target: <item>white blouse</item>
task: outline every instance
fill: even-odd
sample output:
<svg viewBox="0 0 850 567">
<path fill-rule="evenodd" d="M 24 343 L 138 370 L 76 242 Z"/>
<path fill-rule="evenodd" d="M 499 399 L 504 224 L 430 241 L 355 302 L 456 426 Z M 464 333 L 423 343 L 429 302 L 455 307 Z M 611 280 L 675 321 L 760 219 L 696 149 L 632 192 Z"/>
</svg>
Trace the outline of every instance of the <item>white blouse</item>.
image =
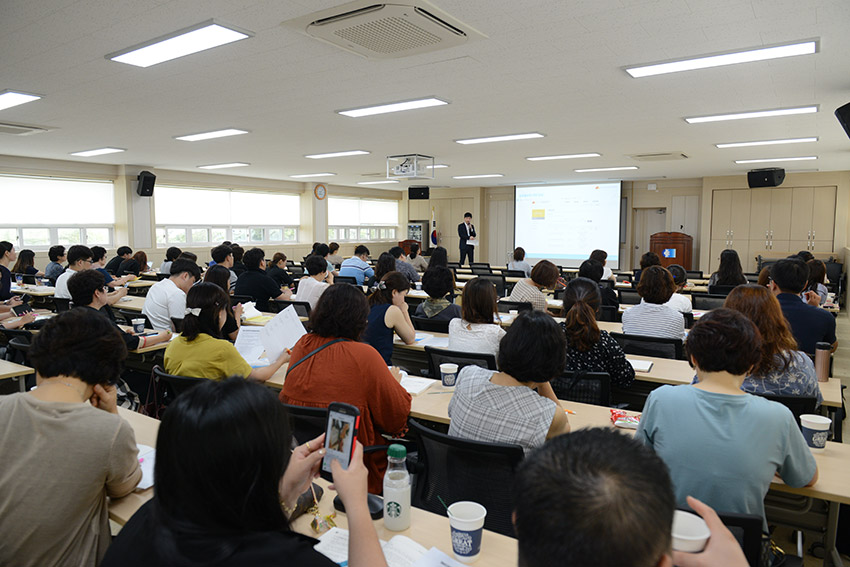
<svg viewBox="0 0 850 567">
<path fill-rule="evenodd" d="M 458 317 L 449 322 L 449 349 L 463 352 L 486 353 L 498 355 L 500 339 L 507 333 L 499 324 L 469 323 Z"/>
</svg>

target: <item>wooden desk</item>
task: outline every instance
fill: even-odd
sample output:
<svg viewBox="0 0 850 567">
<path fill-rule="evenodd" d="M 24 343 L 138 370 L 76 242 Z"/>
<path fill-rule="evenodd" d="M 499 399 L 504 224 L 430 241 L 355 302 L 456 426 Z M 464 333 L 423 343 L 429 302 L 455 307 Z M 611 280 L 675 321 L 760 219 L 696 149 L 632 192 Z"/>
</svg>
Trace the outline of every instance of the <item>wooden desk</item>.
<svg viewBox="0 0 850 567">
<path fill-rule="evenodd" d="M 19 392 L 26 392 L 26 385 L 24 377 L 25 376 L 35 373 L 35 369 L 8 361 L 0 359 L 0 380 L 14 378 L 18 378 Z"/>
<path fill-rule="evenodd" d="M 153 496 L 153 487 L 142 491 L 135 491 L 124 497 L 117 499 L 110 499 L 108 508 L 110 519 L 121 525 L 125 524 L 138 509 Z M 159 424 L 159 420 L 122 408 L 118 408 L 119 415 L 128 422 L 133 429 L 137 443 L 155 447 Z"/>
<path fill-rule="evenodd" d="M 151 287 L 157 283 L 157 281 L 153 281 L 146 279 L 138 279 L 127 283 L 127 288 L 147 288 Z"/>
<path fill-rule="evenodd" d="M 22 295 L 26 294 L 35 297 L 53 297 L 56 288 L 49 286 L 27 285 L 20 286 L 13 284 L 10 292 Z"/>
<path fill-rule="evenodd" d="M 142 296 L 129 296 L 129 295 L 122 298 L 111 307 L 114 309 L 124 309 L 124 310 L 141 312 L 146 298 Z"/>
</svg>

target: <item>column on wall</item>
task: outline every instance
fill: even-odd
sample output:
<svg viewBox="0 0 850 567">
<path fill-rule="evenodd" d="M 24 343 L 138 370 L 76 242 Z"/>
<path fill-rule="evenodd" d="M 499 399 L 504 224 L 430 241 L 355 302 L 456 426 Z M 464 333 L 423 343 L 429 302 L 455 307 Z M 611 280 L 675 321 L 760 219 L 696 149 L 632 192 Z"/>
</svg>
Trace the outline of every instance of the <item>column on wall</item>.
<svg viewBox="0 0 850 567">
<path fill-rule="evenodd" d="M 116 223 L 113 241 L 116 247 L 126 244 L 135 249 L 154 249 L 154 239 L 155 221 L 154 216 L 153 197 L 142 197 L 137 194 L 137 178 L 140 171 L 153 169 L 147 166 L 121 165 L 115 180 L 115 193 Z"/>
</svg>

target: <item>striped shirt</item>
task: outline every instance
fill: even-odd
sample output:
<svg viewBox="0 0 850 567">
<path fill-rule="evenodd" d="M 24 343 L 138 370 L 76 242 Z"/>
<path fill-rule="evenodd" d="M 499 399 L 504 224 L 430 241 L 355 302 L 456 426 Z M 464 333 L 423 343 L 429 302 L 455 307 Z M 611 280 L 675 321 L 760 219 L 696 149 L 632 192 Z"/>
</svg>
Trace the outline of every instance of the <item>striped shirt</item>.
<svg viewBox="0 0 850 567">
<path fill-rule="evenodd" d="M 527 302 L 531 303 L 533 309 L 547 312 L 548 306 L 546 296 L 536 287 L 529 282 L 530 280 L 523 279 L 515 284 L 507 300 L 515 302 Z"/>
<path fill-rule="evenodd" d="M 642 299 L 640 304 L 626 310 L 622 316 L 623 334 L 630 334 L 661 338 L 671 338 L 682 339 L 686 338 L 684 323 L 684 318 L 681 313 L 672 308 L 665 305 L 649 303 Z"/>
</svg>

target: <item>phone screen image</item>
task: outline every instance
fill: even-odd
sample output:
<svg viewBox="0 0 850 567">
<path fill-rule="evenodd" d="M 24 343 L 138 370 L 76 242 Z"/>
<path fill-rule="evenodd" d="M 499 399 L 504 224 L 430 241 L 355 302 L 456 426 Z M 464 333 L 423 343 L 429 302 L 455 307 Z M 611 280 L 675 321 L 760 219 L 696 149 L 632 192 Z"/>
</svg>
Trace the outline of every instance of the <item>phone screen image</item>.
<svg viewBox="0 0 850 567">
<path fill-rule="evenodd" d="M 347 469 L 351 456 L 360 415 L 352 415 L 330 410 L 327 424 L 326 437 L 326 454 L 323 460 L 322 469 L 325 473 L 331 473 L 331 461 L 338 460 L 344 469 Z"/>
</svg>

